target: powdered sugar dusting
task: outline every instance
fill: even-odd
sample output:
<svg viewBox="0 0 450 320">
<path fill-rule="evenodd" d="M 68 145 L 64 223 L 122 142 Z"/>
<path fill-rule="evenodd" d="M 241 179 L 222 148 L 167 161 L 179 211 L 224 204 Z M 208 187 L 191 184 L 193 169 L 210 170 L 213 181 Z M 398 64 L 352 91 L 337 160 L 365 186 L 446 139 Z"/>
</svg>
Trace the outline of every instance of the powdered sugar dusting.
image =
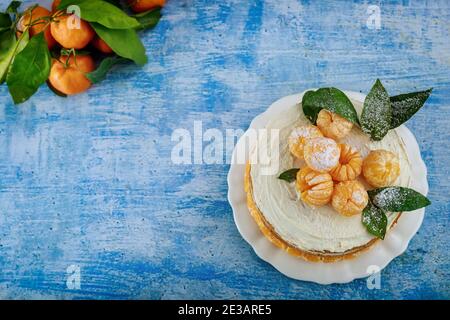
<svg viewBox="0 0 450 320">
<path fill-rule="evenodd" d="M 355 203 L 360 204 L 362 204 L 364 201 L 364 196 L 362 192 L 363 191 L 357 190 L 352 193 L 352 199 Z"/>
<path fill-rule="evenodd" d="M 306 143 L 311 150 L 306 160 L 311 167 L 317 170 L 329 170 L 336 166 L 339 162 L 340 152 L 337 144 L 334 140 L 327 138 L 313 138 Z"/>
<path fill-rule="evenodd" d="M 406 196 L 397 188 L 386 188 L 377 194 L 373 199 L 374 204 L 381 208 L 397 206 L 399 204 L 404 202 L 404 198 Z"/>
<path fill-rule="evenodd" d="M 325 174 L 320 174 L 309 180 L 308 184 L 311 185 L 316 185 L 325 182 L 330 181 L 331 178 Z"/>
<path fill-rule="evenodd" d="M 303 127 L 297 127 L 293 129 L 290 135 L 290 139 L 295 139 L 308 137 L 310 132 L 309 128 L 305 126 L 301 126 Z"/>
</svg>

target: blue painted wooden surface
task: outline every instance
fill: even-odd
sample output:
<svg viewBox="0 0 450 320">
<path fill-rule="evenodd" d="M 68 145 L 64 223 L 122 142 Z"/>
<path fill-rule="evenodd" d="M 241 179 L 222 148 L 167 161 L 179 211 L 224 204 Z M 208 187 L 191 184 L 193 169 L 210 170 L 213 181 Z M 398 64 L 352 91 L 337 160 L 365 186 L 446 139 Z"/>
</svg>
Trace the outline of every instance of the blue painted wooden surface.
<svg viewBox="0 0 450 320">
<path fill-rule="evenodd" d="M 143 35 L 150 62 L 143 68 L 131 66 L 120 68 L 88 93 L 66 99 L 55 96 L 45 87 L 27 103 L 14 107 L 4 85 L 0 90 L 0 298 L 146 298 L 159 299 L 182 298 L 289 298 L 293 299 L 394 298 L 450 298 L 449 224 L 450 58 L 450 3 L 446 1 L 381 1 L 381 30 L 369 30 L 366 25 L 368 3 L 364 1 L 253 1 L 169 0 L 162 20 L 155 30 Z M 227 165 L 173 165 L 170 158 L 172 147 L 171 134 L 176 127 L 192 130 L 194 120 L 202 119 L 204 129 L 246 129 L 252 119 L 278 98 L 314 87 L 333 85 L 343 89 L 367 92 L 377 76 L 382 79 L 392 94 L 431 87 L 436 88 L 426 107 L 407 124 L 416 136 L 429 171 L 430 197 L 434 203 L 427 209 L 423 225 L 406 252 L 383 271 L 381 290 L 368 290 L 364 279 L 349 284 L 324 286 L 288 279 L 259 259 L 237 232 L 227 200 Z M 81 289 L 69 290 L 66 285 L 66 268 L 72 264 L 81 266 Z"/>
</svg>

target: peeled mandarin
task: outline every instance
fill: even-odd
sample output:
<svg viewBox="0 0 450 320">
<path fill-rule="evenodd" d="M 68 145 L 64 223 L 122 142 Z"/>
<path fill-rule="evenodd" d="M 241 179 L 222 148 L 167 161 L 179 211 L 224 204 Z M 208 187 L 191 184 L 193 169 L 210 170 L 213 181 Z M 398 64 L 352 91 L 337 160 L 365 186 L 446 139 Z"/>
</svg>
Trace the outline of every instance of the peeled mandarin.
<svg viewBox="0 0 450 320">
<path fill-rule="evenodd" d="M 363 176 L 370 185 L 374 187 L 379 187 L 390 186 L 396 181 L 400 174 L 400 169 L 399 160 L 396 154 L 390 151 L 380 149 L 371 151 L 368 156 L 364 159 L 362 167 Z"/>
<path fill-rule="evenodd" d="M 330 138 L 322 137 L 312 138 L 307 140 L 304 146 L 304 158 L 307 165 L 312 169 L 319 172 L 328 172 L 337 166 L 339 162 L 340 154 L 340 150 L 336 142 Z"/>
<path fill-rule="evenodd" d="M 315 171 L 308 167 L 305 167 L 298 171 L 296 179 L 296 187 L 300 195 L 301 200 L 307 204 L 314 207 L 319 207 L 325 205 L 330 201 L 333 191 L 333 182 L 330 174 L 326 173 L 320 173 Z"/>
<path fill-rule="evenodd" d="M 340 152 L 340 156 L 338 165 L 330 171 L 333 180 L 338 181 L 342 181 L 355 180 L 361 173 L 363 160 L 359 152 L 354 149 L 348 145 L 344 144 L 339 144 Z"/>
<path fill-rule="evenodd" d="M 335 113 L 333 113 L 323 108 L 318 114 L 317 123 L 318 128 L 320 129 L 324 136 L 329 138 L 336 139 L 340 139 L 344 137 L 349 134 L 353 126 L 353 123 Z"/>
<path fill-rule="evenodd" d="M 355 180 L 351 181 L 347 181 L 341 182 L 334 186 L 334 190 L 331 201 L 331 205 L 336 211 L 345 216 L 352 216 L 361 213 L 368 203 L 368 196 L 367 192 L 364 187 L 360 182 Z"/>
<path fill-rule="evenodd" d="M 304 125 L 306 126 L 295 127 L 292 131 L 288 139 L 289 147 L 291 153 L 296 157 L 303 160 L 303 153 L 304 145 L 307 139 L 317 137 L 323 137 L 322 133 L 316 126 L 312 125 Z"/>
</svg>

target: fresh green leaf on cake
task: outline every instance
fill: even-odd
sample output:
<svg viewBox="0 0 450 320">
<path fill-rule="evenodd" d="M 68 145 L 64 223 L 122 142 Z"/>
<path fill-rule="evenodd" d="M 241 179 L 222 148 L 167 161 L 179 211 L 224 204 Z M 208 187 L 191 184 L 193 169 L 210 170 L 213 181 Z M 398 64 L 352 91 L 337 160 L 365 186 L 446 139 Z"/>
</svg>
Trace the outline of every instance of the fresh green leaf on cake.
<svg viewBox="0 0 450 320">
<path fill-rule="evenodd" d="M 408 188 L 395 186 L 396 187 L 388 187 L 380 188 L 368 191 L 369 196 L 373 204 L 379 208 L 391 212 L 396 212 L 411 211 L 428 206 L 432 203 L 424 196 L 420 193 L 412 189 Z"/>
<path fill-rule="evenodd" d="M 374 205 L 369 201 L 368 205 L 365 208 L 362 213 L 362 223 L 366 228 L 368 232 L 377 237 L 381 239 L 384 239 L 386 233 L 388 220 L 386 215 L 384 211 Z"/>
<path fill-rule="evenodd" d="M 365 99 L 360 121 L 362 130 L 374 140 L 379 141 L 386 135 L 391 128 L 392 114 L 392 110 L 389 95 L 378 78 Z"/>
<path fill-rule="evenodd" d="M 302 101 L 302 107 L 304 115 L 314 124 L 316 123 L 318 114 L 323 108 L 341 116 L 355 124 L 359 123 L 357 114 L 355 109 L 349 98 L 341 90 L 331 87 L 329 88 L 321 88 L 315 91 L 311 90 L 306 92 L 303 96 Z"/>
<path fill-rule="evenodd" d="M 287 170 L 280 174 L 278 178 L 282 180 L 284 180 L 288 182 L 292 182 L 296 180 L 296 178 L 297 172 L 301 169 L 297 168 L 295 168 Z"/>
<path fill-rule="evenodd" d="M 432 88 L 428 89 L 428 90 L 403 94 L 398 95 L 390 97 L 390 99 L 392 110 L 392 114 L 391 129 L 395 128 L 399 126 L 411 118 L 424 104 L 429 97 L 432 91 Z"/>
</svg>

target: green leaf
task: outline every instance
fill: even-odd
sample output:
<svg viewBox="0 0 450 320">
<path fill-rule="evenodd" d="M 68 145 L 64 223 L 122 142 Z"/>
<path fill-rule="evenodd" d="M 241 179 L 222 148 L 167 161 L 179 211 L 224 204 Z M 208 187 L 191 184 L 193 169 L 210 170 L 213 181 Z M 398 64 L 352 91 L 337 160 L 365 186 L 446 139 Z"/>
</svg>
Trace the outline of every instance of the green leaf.
<svg viewBox="0 0 450 320">
<path fill-rule="evenodd" d="M 384 239 L 386 232 L 388 219 L 384 211 L 381 209 L 375 206 L 369 201 L 368 205 L 365 208 L 362 213 L 362 222 L 365 227 L 369 233 L 376 236 L 381 239 Z"/>
<path fill-rule="evenodd" d="M 57 9 L 61 10 L 66 8 L 70 5 L 77 5 L 82 2 L 89 1 L 98 1 L 96 0 L 62 0 L 58 6 Z M 119 0 L 104 0 L 107 1 L 109 3 L 114 5 L 115 6 L 120 8 L 123 7 L 121 1 Z"/>
<path fill-rule="evenodd" d="M 12 25 L 12 21 L 10 15 L 6 13 L 0 13 L 0 33 L 7 30 L 11 29 Z"/>
<path fill-rule="evenodd" d="M 3 82 L 12 58 L 15 47 L 16 41 L 16 37 L 13 30 L 9 30 L 11 31 L 6 31 L 0 34 L 0 83 Z"/>
<path fill-rule="evenodd" d="M 67 7 L 69 5 L 75 5 L 79 7 L 81 18 L 89 22 L 94 22 L 111 29 L 123 29 L 138 28 L 141 24 L 134 18 L 129 16 L 122 10 L 109 2 L 100 0 L 80 0 L 76 1 L 68 1 L 61 4 L 61 8 Z"/>
<path fill-rule="evenodd" d="M 150 29 L 155 27 L 159 21 L 161 17 L 161 8 L 156 8 L 158 9 L 153 9 L 149 11 L 144 12 L 134 15 L 136 19 L 140 24 L 140 25 L 137 29 L 137 30 Z"/>
<path fill-rule="evenodd" d="M 95 71 L 86 74 L 86 75 L 89 80 L 93 83 L 98 83 L 105 79 L 108 73 L 114 65 L 124 62 L 129 61 L 129 60 L 121 57 L 115 56 L 111 57 L 108 57 L 102 60 L 102 61 Z"/>
<path fill-rule="evenodd" d="M 303 95 L 302 104 L 303 112 L 308 119 L 314 124 L 316 123 L 318 114 L 322 109 L 326 109 L 345 118 L 353 123 L 358 124 L 358 117 L 354 106 L 344 92 L 336 88 L 331 87 L 329 88 L 321 88 L 315 91 L 308 91 Z"/>
<path fill-rule="evenodd" d="M 424 91 L 402 94 L 395 96 L 390 97 L 391 104 L 392 108 L 392 118 L 391 129 L 395 128 L 399 126 L 411 118 L 424 104 L 429 97 L 432 91 L 432 88 Z"/>
<path fill-rule="evenodd" d="M 20 1 L 12 1 L 8 6 L 6 10 L 7 13 L 16 14 L 18 13 L 18 8 L 21 6 L 22 2 Z"/>
<path fill-rule="evenodd" d="M 280 174 L 278 178 L 282 180 L 284 180 L 288 182 L 292 182 L 296 180 L 296 178 L 297 172 L 301 169 L 297 168 L 293 168 L 283 172 L 283 173 Z"/>
<path fill-rule="evenodd" d="M 59 10 L 65 9 L 70 5 L 77 5 L 82 2 L 87 1 L 85 0 L 61 0 L 61 1 L 57 8 Z"/>
<path fill-rule="evenodd" d="M 424 196 L 418 192 L 412 189 L 403 187 L 396 187 L 388 187 L 380 188 L 368 191 L 369 196 L 374 205 L 383 210 L 393 212 L 413 211 L 414 210 L 425 207 L 432 203 Z"/>
<path fill-rule="evenodd" d="M 147 61 L 147 57 L 145 52 L 145 48 L 135 30 L 131 29 L 109 29 L 99 24 L 95 23 L 91 23 L 91 25 L 94 29 L 99 37 L 107 43 L 117 55 L 132 60 L 139 65 L 144 65 Z"/>
<path fill-rule="evenodd" d="M 0 84 L 4 82 L 5 79 L 10 66 L 13 60 L 15 55 L 21 51 L 24 48 L 28 42 L 29 37 L 28 36 L 28 32 L 24 33 L 18 41 L 16 40 L 16 36 L 13 30 L 8 30 L 0 34 Z"/>
<path fill-rule="evenodd" d="M 24 49 L 16 55 L 10 68 L 9 69 L 6 80 L 10 93 L 13 99 L 14 103 L 18 104 L 23 102 L 30 98 L 47 79 L 49 75 L 51 63 L 50 53 L 44 37 L 44 33 L 43 32 L 33 36 Z"/>
<path fill-rule="evenodd" d="M 120 1 L 122 0 L 105 0 L 109 3 L 117 7 L 122 8 L 124 7 L 124 4 Z"/>
<path fill-rule="evenodd" d="M 387 133 L 391 129 L 392 111 L 389 95 L 378 78 L 366 98 L 364 102 L 363 110 L 361 116 L 361 127 L 364 132 L 370 135 L 373 140 L 380 141 Z"/>
</svg>

